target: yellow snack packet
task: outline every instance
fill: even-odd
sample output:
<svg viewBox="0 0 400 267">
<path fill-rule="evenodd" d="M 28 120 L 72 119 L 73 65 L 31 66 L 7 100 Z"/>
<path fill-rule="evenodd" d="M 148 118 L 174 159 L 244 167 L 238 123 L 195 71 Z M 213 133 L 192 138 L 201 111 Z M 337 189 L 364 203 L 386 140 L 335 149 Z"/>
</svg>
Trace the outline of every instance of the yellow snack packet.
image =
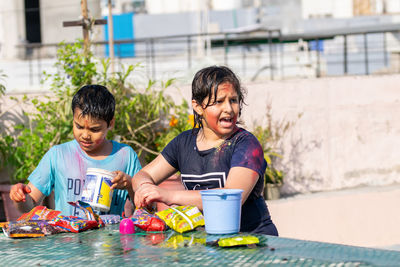
<svg viewBox="0 0 400 267">
<path fill-rule="evenodd" d="M 259 239 L 257 237 L 253 236 L 236 236 L 238 237 L 234 237 L 220 238 L 218 241 L 218 246 L 223 247 L 241 246 L 246 245 L 257 244 L 259 243 Z"/>
<path fill-rule="evenodd" d="M 199 226 L 204 226 L 204 218 L 202 214 L 197 207 L 193 206 L 178 206 L 176 207 L 170 208 L 156 213 L 156 215 L 164 221 L 169 227 L 177 232 L 182 233 L 192 230 Z"/>
</svg>

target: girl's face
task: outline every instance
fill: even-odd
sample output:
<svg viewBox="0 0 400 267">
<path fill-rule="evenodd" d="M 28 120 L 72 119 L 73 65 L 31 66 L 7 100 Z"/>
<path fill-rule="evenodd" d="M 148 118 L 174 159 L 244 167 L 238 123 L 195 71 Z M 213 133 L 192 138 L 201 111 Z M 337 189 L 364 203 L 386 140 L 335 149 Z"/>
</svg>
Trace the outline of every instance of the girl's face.
<svg viewBox="0 0 400 267">
<path fill-rule="evenodd" d="M 79 144 L 82 149 L 90 156 L 95 156 L 101 154 L 105 145 L 106 136 L 108 132 L 114 125 L 114 120 L 111 121 L 110 126 L 108 126 L 105 120 L 92 118 L 89 116 L 82 116 L 81 113 L 82 111 L 78 108 L 76 108 L 74 113 L 73 122 L 73 133 L 74 137 Z"/>
<path fill-rule="evenodd" d="M 202 105 L 197 105 L 196 109 L 195 109 L 198 114 L 202 116 L 204 132 L 209 132 L 219 139 L 226 139 L 233 133 L 237 126 L 236 125 L 239 112 L 239 100 L 238 95 L 230 82 L 219 84 L 216 99 L 213 94 L 211 101 L 211 105 L 206 107 L 206 103 L 208 102 L 208 96 L 204 101 Z"/>
</svg>

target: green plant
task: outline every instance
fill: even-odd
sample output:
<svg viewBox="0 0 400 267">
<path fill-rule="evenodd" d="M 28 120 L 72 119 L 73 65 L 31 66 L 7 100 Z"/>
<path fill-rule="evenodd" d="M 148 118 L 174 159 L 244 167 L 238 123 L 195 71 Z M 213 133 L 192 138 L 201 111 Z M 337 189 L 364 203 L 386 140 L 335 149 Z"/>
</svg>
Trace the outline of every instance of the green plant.
<svg viewBox="0 0 400 267">
<path fill-rule="evenodd" d="M 8 75 L 4 74 L 3 70 L 0 70 L 0 96 L 4 95 L 6 88 L 3 82 L 4 82 L 7 76 Z"/>
<path fill-rule="evenodd" d="M 188 112 L 189 108 L 187 101 L 184 100 L 181 105 L 175 107 L 174 112 L 170 116 L 168 127 L 163 129 L 163 131 L 159 133 L 158 137 L 157 137 L 155 142 L 158 151 L 161 151 L 171 140 L 182 132 L 193 128 L 194 124 L 194 116 Z"/>
<path fill-rule="evenodd" d="M 169 115 L 176 107 L 171 97 L 165 95 L 164 92 L 172 83 L 172 78 L 165 83 L 161 83 L 161 90 L 153 90 L 155 82 L 150 80 L 145 89 L 139 92 L 133 87 L 126 87 L 121 84 L 116 83 L 112 88 L 118 104 L 116 108 L 116 125 L 111 137 L 112 138 L 118 137 L 124 143 L 130 144 L 138 154 L 145 153 L 145 158 L 148 163 L 159 153 L 156 144 L 157 137 L 164 131 L 162 126 Z M 131 67 L 127 73 L 134 70 Z"/>
<path fill-rule="evenodd" d="M 150 80 L 145 88 L 138 89 L 132 84 L 128 82 L 128 77 L 132 77 L 135 69 L 141 67 L 140 64 L 120 67 L 121 71 L 111 74 L 109 70 L 110 64 L 109 60 L 94 58 L 91 53 L 84 55 L 81 41 L 79 41 L 73 44 L 67 44 L 61 43 L 57 52 L 56 73 L 44 73 L 43 85 L 49 85 L 51 94 L 46 96 L 34 97 L 31 101 L 35 110 L 31 112 L 25 112 L 28 122 L 17 126 L 7 141 L 9 151 L 7 155 L 7 162 L 13 169 L 12 182 L 24 182 L 37 165 L 44 154 L 53 146 L 73 139 L 72 130 L 72 120 L 71 101 L 75 92 L 85 84 L 100 84 L 105 86 L 112 92 L 116 99 L 115 125 L 114 130 L 109 132 L 108 138 L 117 139 L 132 146 L 135 151 L 140 155 L 144 153 L 144 157 L 148 162 L 159 153 L 157 148 L 156 141 L 164 132 L 162 125 L 175 109 L 179 110 L 180 106 L 175 105 L 171 97 L 165 95 L 165 90 L 175 81 L 171 79 L 160 83 Z M 27 97 L 23 101 L 30 101 Z M 160 89 L 154 89 L 157 85 Z"/>
<path fill-rule="evenodd" d="M 271 105 L 268 103 L 266 113 L 266 126 L 256 125 L 253 130 L 253 134 L 257 137 L 263 149 L 264 153 L 264 157 L 268 165 L 265 174 L 265 184 L 283 184 L 284 178 L 284 173 L 278 166 L 278 161 L 283 158 L 280 152 L 280 147 L 282 139 L 290 128 L 294 125 L 294 122 L 285 120 L 286 119 L 279 120 L 275 120 L 272 118 Z"/>
<path fill-rule="evenodd" d="M 265 183 L 279 184 L 283 184 L 284 173 L 276 168 L 275 165 L 276 160 L 282 158 L 282 155 L 278 153 L 272 145 L 273 141 L 271 129 L 267 128 L 263 128 L 262 126 L 256 126 L 253 131 L 254 134 L 260 142 L 263 148 L 264 153 L 264 157 L 268 165 L 265 172 Z"/>
<path fill-rule="evenodd" d="M 5 166 L 6 154 L 8 150 L 8 141 L 7 134 L 5 130 L 3 124 L 0 131 L 0 169 L 1 169 Z M 4 96 L 6 88 L 4 84 L 5 80 L 7 76 L 4 74 L 3 70 L 0 70 L 0 99 Z M 0 109 L 0 123 L 2 122 L 1 119 L 6 112 Z"/>
</svg>

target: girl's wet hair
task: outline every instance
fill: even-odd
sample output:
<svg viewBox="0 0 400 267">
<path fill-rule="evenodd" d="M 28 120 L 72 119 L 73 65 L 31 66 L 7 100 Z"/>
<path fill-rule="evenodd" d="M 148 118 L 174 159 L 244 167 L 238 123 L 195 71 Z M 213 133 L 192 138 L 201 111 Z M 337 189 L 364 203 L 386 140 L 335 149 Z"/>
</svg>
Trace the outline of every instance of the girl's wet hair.
<svg viewBox="0 0 400 267">
<path fill-rule="evenodd" d="M 239 106 L 239 115 L 240 117 L 244 99 L 245 89 L 241 87 L 238 77 L 234 74 L 232 70 L 227 67 L 223 66 L 210 66 L 200 70 L 196 73 L 192 83 L 192 100 L 195 100 L 199 105 L 203 105 L 203 101 L 208 97 L 208 100 L 204 108 L 214 104 L 216 100 L 217 93 L 219 85 L 227 82 L 231 84 L 235 90 L 238 96 Z M 203 127 L 200 115 L 193 109 L 194 117 L 194 127 Z"/>
<path fill-rule="evenodd" d="M 72 110 L 74 114 L 77 107 L 83 112 L 79 116 L 88 116 L 97 119 L 101 119 L 106 121 L 108 127 L 112 119 L 113 119 L 115 110 L 115 100 L 113 95 L 109 92 L 107 88 L 101 85 L 85 85 L 77 91 L 72 100 Z"/>
</svg>

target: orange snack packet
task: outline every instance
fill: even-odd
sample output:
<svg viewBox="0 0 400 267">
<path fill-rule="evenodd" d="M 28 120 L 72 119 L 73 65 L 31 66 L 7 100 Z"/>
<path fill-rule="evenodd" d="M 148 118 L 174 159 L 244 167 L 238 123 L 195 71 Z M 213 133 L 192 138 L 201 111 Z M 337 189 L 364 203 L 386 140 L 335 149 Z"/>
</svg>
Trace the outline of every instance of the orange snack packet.
<svg viewBox="0 0 400 267">
<path fill-rule="evenodd" d="M 18 221 L 26 221 L 24 222 L 35 220 L 51 220 L 58 216 L 61 212 L 62 211 L 58 211 L 46 208 L 45 206 L 35 206 L 30 212 L 22 214 L 17 220 Z"/>
</svg>

